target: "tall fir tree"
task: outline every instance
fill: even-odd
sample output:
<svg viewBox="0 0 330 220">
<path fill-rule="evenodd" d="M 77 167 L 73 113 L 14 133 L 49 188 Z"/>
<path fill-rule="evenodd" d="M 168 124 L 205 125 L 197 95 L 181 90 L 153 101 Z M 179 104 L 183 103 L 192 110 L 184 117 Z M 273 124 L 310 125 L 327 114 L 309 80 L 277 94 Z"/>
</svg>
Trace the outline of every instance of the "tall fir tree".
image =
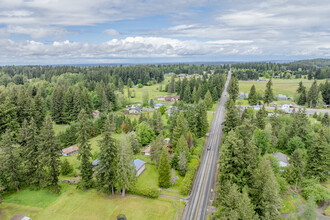
<svg viewBox="0 0 330 220">
<path fill-rule="evenodd" d="M 257 105 L 258 103 L 257 95 L 255 85 L 253 85 L 250 90 L 248 101 L 249 104 L 252 105 Z"/>
<path fill-rule="evenodd" d="M 112 136 L 111 120 L 108 116 L 105 123 L 105 125 L 103 134 L 103 138 L 100 142 L 99 164 L 96 172 L 97 184 L 99 189 L 104 192 L 110 194 L 110 191 L 114 195 L 114 187 L 116 183 L 116 172 L 118 160 L 118 147 L 115 140 Z"/>
<path fill-rule="evenodd" d="M 266 87 L 264 98 L 264 103 L 267 104 L 271 103 L 272 102 L 274 98 L 273 95 L 272 85 L 272 81 L 271 79 L 267 82 Z"/>
<path fill-rule="evenodd" d="M 166 143 L 162 134 L 161 134 L 157 136 L 155 140 L 151 143 L 151 147 L 150 152 L 151 160 L 155 161 L 157 166 L 157 168 L 159 164 L 162 151 L 162 150 L 166 144 Z"/>
<path fill-rule="evenodd" d="M 45 110 L 40 92 L 37 92 L 36 96 L 34 98 L 34 103 L 33 101 L 34 107 L 33 118 L 34 118 L 37 128 L 39 128 L 40 129 L 45 118 Z"/>
<path fill-rule="evenodd" d="M 299 105 L 304 105 L 306 102 L 306 88 L 303 84 L 301 80 L 299 83 L 299 88 L 298 86 L 297 92 L 299 95 L 299 97 L 297 103 Z"/>
<path fill-rule="evenodd" d="M 6 180 L 7 184 L 7 188 L 10 190 L 14 189 L 18 192 L 20 188 L 21 184 L 21 158 L 19 154 L 19 145 L 15 144 L 15 143 L 12 136 L 12 133 L 8 128 L 5 133 L 2 135 L 0 145 L 0 170 L 2 173 L 3 178 Z"/>
<path fill-rule="evenodd" d="M 208 90 L 205 96 L 205 99 L 204 100 L 206 105 L 208 109 L 211 109 L 213 105 L 213 101 L 210 91 Z"/>
<path fill-rule="evenodd" d="M 260 218 L 265 219 L 282 219 L 279 211 L 281 204 L 281 198 L 279 192 L 279 186 L 276 180 L 276 178 L 271 166 L 270 161 L 264 156 L 260 163 L 258 167 L 253 173 L 252 177 L 253 183 L 250 192 L 251 198 L 253 202 L 256 207 L 256 211 Z"/>
<path fill-rule="evenodd" d="M 208 129 L 209 125 L 208 127 L 207 112 L 207 108 L 206 104 L 204 100 L 200 100 L 197 106 L 196 107 L 197 116 L 196 114 L 197 123 L 196 125 L 197 135 L 198 137 L 202 137 L 207 133 Z"/>
<path fill-rule="evenodd" d="M 159 172 L 159 186 L 163 188 L 168 188 L 170 185 L 170 165 L 168 159 L 168 153 L 165 147 L 162 150 L 162 154 L 161 154 L 159 166 L 158 170 Z"/>
<path fill-rule="evenodd" d="M 232 130 L 237 126 L 238 126 L 239 122 L 239 117 L 237 108 L 236 108 L 232 99 L 228 99 L 227 103 L 226 104 L 226 111 L 225 120 L 223 123 L 224 127 L 223 130 L 227 133 Z"/>
<path fill-rule="evenodd" d="M 92 156 L 91 151 L 91 147 L 89 143 L 88 144 L 89 132 L 88 116 L 85 110 L 81 110 L 78 117 L 78 136 L 77 141 L 79 149 L 78 154 L 78 158 L 80 161 L 80 171 L 81 179 L 78 185 L 82 188 L 89 188 L 93 186 L 92 179 L 93 171 L 92 166 L 92 162 L 90 161 Z"/>
<path fill-rule="evenodd" d="M 266 124 L 264 114 L 262 110 L 259 110 L 256 115 L 256 124 L 258 128 L 263 129 L 264 129 Z"/>
<path fill-rule="evenodd" d="M 117 186 L 122 189 L 122 196 L 125 196 L 126 190 L 132 188 L 135 184 L 136 179 L 136 175 L 135 168 L 133 162 L 133 152 L 129 142 L 126 137 L 123 134 L 121 137 L 121 146 L 119 149 L 118 161 L 117 166 L 116 172 L 117 180 Z"/>
<path fill-rule="evenodd" d="M 63 104 L 62 99 L 63 101 L 64 91 L 65 91 L 64 87 L 57 84 L 54 88 L 52 93 L 51 102 L 51 111 L 52 119 L 57 123 L 61 123 L 63 122 L 62 115 Z"/>
<path fill-rule="evenodd" d="M 235 78 L 237 77 L 231 77 L 231 79 L 228 87 L 228 91 L 230 99 L 232 99 L 234 103 L 235 103 L 238 97 L 239 93 L 239 87 L 238 83 L 239 84 L 237 79 Z"/>
<path fill-rule="evenodd" d="M 36 171 L 39 175 L 41 169 L 46 172 L 43 177 L 45 178 L 44 186 L 48 187 L 55 192 L 60 192 L 60 187 L 58 184 L 58 177 L 60 173 L 59 167 L 60 165 L 60 152 L 61 148 L 55 135 L 53 128 L 52 120 L 50 116 L 46 116 L 45 120 L 42 127 L 39 137 L 40 137 L 39 143 L 40 161 L 40 168 Z M 37 174 L 37 179 L 39 176 Z"/>
<path fill-rule="evenodd" d="M 320 179 L 321 181 L 325 181 L 329 177 L 330 167 L 330 146 L 328 142 L 326 141 L 325 137 L 325 133 L 323 129 L 321 129 L 318 134 L 315 134 L 314 137 L 313 143 L 308 149 L 308 153 L 306 171 L 307 176 L 312 177 L 316 177 Z"/>
<path fill-rule="evenodd" d="M 14 106 L 8 96 L 6 98 L 3 104 L 0 104 L 0 134 L 2 134 L 8 129 L 15 133 L 18 130 L 19 126 L 17 119 L 16 109 L 15 104 Z"/>
<path fill-rule="evenodd" d="M 171 140 L 171 145 L 175 148 L 177 144 L 177 142 L 181 135 L 186 135 L 188 131 L 188 127 L 187 122 L 184 116 L 184 112 L 182 111 L 181 111 L 178 116 L 176 121 L 176 125 L 173 130 Z"/>
<path fill-rule="evenodd" d="M 308 92 L 307 101 L 308 106 L 311 108 L 316 107 L 317 103 L 318 97 L 319 92 L 318 87 L 316 80 L 314 80 L 314 81 Z"/>
</svg>

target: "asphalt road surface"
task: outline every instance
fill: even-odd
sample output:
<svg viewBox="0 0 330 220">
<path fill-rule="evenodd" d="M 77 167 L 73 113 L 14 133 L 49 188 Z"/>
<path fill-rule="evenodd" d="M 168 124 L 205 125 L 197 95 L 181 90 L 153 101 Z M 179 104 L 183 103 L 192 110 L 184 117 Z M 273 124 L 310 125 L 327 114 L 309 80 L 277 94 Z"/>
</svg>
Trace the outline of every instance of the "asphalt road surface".
<svg viewBox="0 0 330 220">
<path fill-rule="evenodd" d="M 214 182 L 214 178 L 216 174 L 215 170 L 217 165 L 219 150 L 220 139 L 222 135 L 222 125 L 225 115 L 225 105 L 227 98 L 227 89 L 231 75 L 231 69 L 228 73 L 227 80 L 225 84 L 225 87 L 218 105 L 210 128 L 209 135 L 206 141 L 206 146 L 204 146 L 204 149 L 199 167 L 195 175 L 193 186 L 187 202 L 182 215 L 181 219 L 186 220 L 201 220 L 206 219 L 207 212 L 207 208 L 210 202 L 211 193 Z M 208 150 L 208 146 L 211 148 Z"/>
</svg>

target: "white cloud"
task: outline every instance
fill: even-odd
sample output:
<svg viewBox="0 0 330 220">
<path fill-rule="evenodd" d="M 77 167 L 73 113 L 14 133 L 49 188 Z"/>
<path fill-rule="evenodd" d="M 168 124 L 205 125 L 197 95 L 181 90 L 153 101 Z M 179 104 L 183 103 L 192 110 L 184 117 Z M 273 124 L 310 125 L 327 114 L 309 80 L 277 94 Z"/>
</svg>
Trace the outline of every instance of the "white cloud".
<svg viewBox="0 0 330 220">
<path fill-rule="evenodd" d="M 114 29 L 107 29 L 102 32 L 105 33 L 111 36 L 116 36 L 120 35 L 120 33 Z"/>
</svg>

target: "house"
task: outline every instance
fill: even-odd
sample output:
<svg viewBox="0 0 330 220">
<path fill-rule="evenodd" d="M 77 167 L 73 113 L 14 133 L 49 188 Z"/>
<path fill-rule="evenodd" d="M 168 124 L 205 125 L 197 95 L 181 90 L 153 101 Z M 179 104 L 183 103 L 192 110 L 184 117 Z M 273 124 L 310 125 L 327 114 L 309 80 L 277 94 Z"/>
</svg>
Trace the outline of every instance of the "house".
<svg viewBox="0 0 330 220">
<path fill-rule="evenodd" d="M 164 104 L 158 103 L 156 104 L 155 104 L 154 108 L 157 110 Z"/>
<path fill-rule="evenodd" d="M 281 103 L 280 104 L 281 108 L 284 109 L 286 108 L 290 108 L 290 104 L 283 102 Z"/>
<path fill-rule="evenodd" d="M 274 155 L 277 159 L 279 163 L 279 166 L 282 167 L 288 167 L 289 165 L 289 160 L 288 156 L 280 152 L 276 152 L 276 153 L 271 154 Z"/>
<path fill-rule="evenodd" d="M 185 76 L 185 74 L 179 74 L 178 77 L 180 78 L 184 78 Z"/>
<path fill-rule="evenodd" d="M 239 93 L 239 95 L 240 99 L 244 99 L 249 97 L 249 93 Z"/>
<path fill-rule="evenodd" d="M 127 110 L 129 111 L 129 114 L 138 114 L 142 111 L 143 107 L 139 104 L 138 105 L 134 105 L 130 106 Z"/>
<path fill-rule="evenodd" d="M 288 100 L 288 97 L 286 95 L 278 94 L 277 97 L 278 99 L 283 100 Z"/>
<path fill-rule="evenodd" d="M 99 116 L 99 111 L 98 110 L 94 110 L 96 111 L 92 111 L 94 112 L 92 113 L 94 118 L 98 118 Z"/>
<path fill-rule="evenodd" d="M 99 165 L 100 161 L 99 159 L 96 159 L 93 161 L 92 162 L 93 167 L 95 167 Z"/>
<path fill-rule="evenodd" d="M 171 72 L 167 74 L 164 74 L 164 77 L 171 77 L 175 75 L 175 73 Z"/>
<path fill-rule="evenodd" d="M 181 96 L 170 95 L 166 95 L 165 97 L 165 101 L 178 101 L 180 97 Z"/>
<path fill-rule="evenodd" d="M 270 107 L 275 107 L 277 104 L 273 102 L 271 104 L 270 102 Z"/>
<path fill-rule="evenodd" d="M 9 220 L 33 220 L 31 218 L 21 214 L 19 214 L 14 216 Z"/>
<path fill-rule="evenodd" d="M 166 138 L 164 139 L 167 144 L 169 144 L 170 140 L 170 138 Z"/>
<path fill-rule="evenodd" d="M 67 148 L 62 149 L 62 155 L 65 156 L 71 156 L 78 152 L 79 148 L 78 147 L 74 145 L 75 146 L 71 146 Z"/>
<path fill-rule="evenodd" d="M 141 154 L 144 155 L 150 156 L 151 146 L 152 145 L 148 145 L 147 147 L 141 150 Z"/>
<path fill-rule="evenodd" d="M 164 101 L 166 99 L 163 97 L 161 97 L 156 99 L 159 101 Z"/>
<path fill-rule="evenodd" d="M 134 162 L 135 169 L 136 171 L 136 175 L 137 177 L 141 175 L 142 172 L 146 169 L 145 164 L 147 164 L 143 161 L 139 159 L 135 159 Z"/>
<path fill-rule="evenodd" d="M 259 105 L 255 105 L 254 107 L 253 105 L 253 110 L 260 110 L 260 106 Z"/>
</svg>

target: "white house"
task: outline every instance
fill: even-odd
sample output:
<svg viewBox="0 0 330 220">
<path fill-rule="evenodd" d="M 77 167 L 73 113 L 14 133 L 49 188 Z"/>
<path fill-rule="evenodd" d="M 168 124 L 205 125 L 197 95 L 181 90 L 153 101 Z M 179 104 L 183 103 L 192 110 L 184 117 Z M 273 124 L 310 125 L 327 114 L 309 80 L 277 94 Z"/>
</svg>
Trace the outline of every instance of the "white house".
<svg viewBox="0 0 330 220">
<path fill-rule="evenodd" d="M 157 110 L 164 104 L 158 103 L 154 105 L 156 106 L 154 108 Z"/>
<path fill-rule="evenodd" d="M 288 156 L 280 152 L 276 152 L 276 153 L 271 154 L 274 155 L 277 159 L 279 163 L 279 166 L 282 167 L 288 167 L 289 165 L 289 160 Z"/>
<path fill-rule="evenodd" d="M 145 164 L 145 162 L 139 159 L 135 159 L 134 162 L 134 164 L 136 172 L 136 176 L 142 175 L 140 174 L 146 169 Z"/>
<path fill-rule="evenodd" d="M 290 108 L 290 104 L 282 102 L 281 104 L 280 104 L 282 109 Z"/>
</svg>

